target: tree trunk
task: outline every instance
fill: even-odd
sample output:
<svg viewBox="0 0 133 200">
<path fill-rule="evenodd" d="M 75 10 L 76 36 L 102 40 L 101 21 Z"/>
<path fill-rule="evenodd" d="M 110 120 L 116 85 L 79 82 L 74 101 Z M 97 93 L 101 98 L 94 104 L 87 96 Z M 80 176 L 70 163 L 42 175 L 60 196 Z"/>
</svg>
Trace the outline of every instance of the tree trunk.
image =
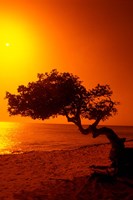
<svg viewBox="0 0 133 200">
<path fill-rule="evenodd" d="M 95 138 L 101 135 L 105 135 L 108 139 L 111 145 L 111 149 L 109 155 L 109 159 L 110 159 L 112 163 L 111 165 L 115 170 L 117 172 L 123 167 L 124 159 L 125 145 L 124 147 L 125 138 L 119 138 L 119 137 L 112 129 L 107 127 L 97 128 L 94 123 L 87 128 L 85 130 L 80 123 L 78 124 L 79 130 L 80 130 L 82 134 L 86 135 L 90 133 L 92 133 L 93 138 Z"/>
</svg>

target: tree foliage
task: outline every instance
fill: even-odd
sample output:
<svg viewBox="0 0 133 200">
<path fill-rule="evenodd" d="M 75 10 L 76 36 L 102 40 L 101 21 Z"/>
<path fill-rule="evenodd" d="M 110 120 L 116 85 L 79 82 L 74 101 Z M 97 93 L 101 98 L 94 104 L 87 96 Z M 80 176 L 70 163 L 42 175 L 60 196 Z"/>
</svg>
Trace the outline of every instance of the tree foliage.
<svg viewBox="0 0 133 200">
<path fill-rule="evenodd" d="M 93 125 L 97 125 L 100 120 L 105 120 L 112 115 L 117 113 L 117 109 L 116 106 L 118 102 L 112 100 L 112 91 L 109 85 L 102 85 L 98 84 L 95 88 L 87 90 L 82 84 L 79 78 L 70 73 L 60 73 L 54 69 L 50 73 L 40 74 L 37 75 L 37 81 L 33 82 L 29 82 L 27 86 L 20 85 L 17 90 L 17 94 L 12 94 L 8 92 L 6 93 L 6 97 L 8 100 L 8 110 L 10 115 L 14 115 L 29 116 L 34 119 L 42 119 L 42 120 L 46 119 L 60 115 L 66 116 L 68 121 L 74 123 L 78 126 L 82 133 L 86 133 L 82 126 L 81 122 L 81 118 L 85 118 L 89 120 L 94 120 Z M 89 130 L 86 129 L 87 133 Z"/>
</svg>

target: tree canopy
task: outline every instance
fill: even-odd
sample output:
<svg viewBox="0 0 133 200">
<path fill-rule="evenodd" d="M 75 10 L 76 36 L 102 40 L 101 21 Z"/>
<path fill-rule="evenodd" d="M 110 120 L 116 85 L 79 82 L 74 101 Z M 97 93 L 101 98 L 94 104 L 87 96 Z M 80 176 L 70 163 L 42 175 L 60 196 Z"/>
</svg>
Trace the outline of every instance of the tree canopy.
<svg viewBox="0 0 133 200">
<path fill-rule="evenodd" d="M 72 122 L 77 125 L 82 133 L 88 133 L 90 125 L 97 126 L 100 120 L 105 120 L 118 112 L 116 106 L 118 102 L 112 100 L 112 91 L 109 85 L 102 85 L 98 84 L 95 88 L 90 89 L 86 89 L 83 85 L 79 78 L 79 77 L 67 72 L 60 73 L 55 69 L 50 72 L 51 73 L 39 74 L 37 76 L 37 81 L 33 82 L 29 82 L 27 86 L 20 85 L 17 90 L 17 94 L 11 94 L 10 92 L 6 92 L 6 99 L 8 99 L 8 111 L 10 115 L 14 115 L 29 116 L 33 119 L 43 119 L 41 120 L 47 119 L 51 117 L 56 117 L 60 115 L 66 116 L 68 122 Z M 82 117 L 88 119 L 88 129 L 84 129 L 81 122 Z M 93 120 L 93 123 L 91 124 L 90 120 Z"/>
</svg>

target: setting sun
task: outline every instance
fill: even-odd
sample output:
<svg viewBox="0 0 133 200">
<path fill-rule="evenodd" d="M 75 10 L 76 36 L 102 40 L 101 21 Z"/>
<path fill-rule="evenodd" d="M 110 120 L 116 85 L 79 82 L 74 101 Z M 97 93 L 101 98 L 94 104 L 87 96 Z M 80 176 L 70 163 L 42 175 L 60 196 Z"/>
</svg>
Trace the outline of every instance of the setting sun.
<svg viewBox="0 0 133 200">
<path fill-rule="evenodd" d="M 28 29 L 24 22 L 16 21 L 13 20 L 15 19 L 10 19 L 10 21 L 3 20 L 3 22 L 1 19 L 1 30 L 0 37 L 3 44 L 0 49 L 0 53 L 2 54 L 2 58 L 0 62 L 8 64 L 15 64 L 19 62 L 23 62 L 24 64 L 24 61 L 30 60 L 34 57 L 34 53 L 36 48 L 35 45 L 35 38 L 31 37 L 32 34 L 30 29 Z M 5 49 L 4 46 L 7 47 L 11 47 L 10 49 L 8 48 Z M 8 41 L 10 42 L 5 42 Z"/>
<path fill-rule="evenodd" d="M 6 85 L 5 79 L 6 79 L 11 82 L 10 83 L 8 87 L 12 89 L 15 84 L 16 81 L 22 83 L 25 78 L 25 77 L 29 77 L 30 72 L 31 74 L 31 70 L 33 67 L 33 63 L 37 62 L 36 61 L 37 53 L 37 42 L 38 40 L 36 35 L 36 31 L 34 31 L 34 27 L 32 27 L 30 23 L 24 19 L 21 19 L 19 15 L 18 14 L 18 18 L 14 17 L 13 13 L 9 18 L 8 14 L 4 13 L 1 14 L 0 23 L 0 29 L 1 27 L 0 36 L 0 78 L 3 83 L 4 81 L 3 85 Z"/>
<path fill-rule="evenodd" d="M 13 0 L 0 0 L 0 78 L 2 87 L 1 90 L 2 94 L 0 98 L 0 105 L 5 104 L 2 107 L 1 120 L 12 120 L 8 115 L 4 98 L 5 94 L 5 91 L 15 91 L 19 84 L 25 84 L 36 79 L 37 73 L 43 73 L 48 72 L 55 68 L 61 72 L 70 72 L 80 77 L 84 81 L 84 85 L 88 88 L 96 87 L 97 83 L 105 84 L 109 84 L 114 92 L 114 98 L 122 103 L 119 108 L 119 114 L 115 117 L 110 119 L 109 124 L 132 124 L 133 115 L 132 98 L 132 76 L 133 72 L 132 63 L 132 55 L 133 49 L 132 40 L 133 30 L 131 25 L 132 23 L 132 7 L 131 3 L 123 3 L 119 0 L 115 1 L 111 4 L 103 1 L 101 4 L 93 2 L 89 0 L 78 1 L 73 0 L 69 1 L 65 0 L 51 0 L 47 1 L 35 0 L 25 0 L 21 1 Z M 66 120 L 59 119 L 58 123 L 62 122 L 65 124 Z M 130 119 L 124 117 L 127 112 Z M 3 114 L 4 112 L 5 118 L 3 119 Z"/>
<path fill-rule="evenodd" d="M 13 0 L 0 0 L 0 200 L 31 199 L 49 199 L 53 200 L 58 199 L 91 199 L 95 200 L 102 199 L 133 199 L 133 192 L 132 188 L 133 184 L 133 0 Z"/>
<path fill-rule="evenodd" d="M 4 44 L 8 47 L 12 45 L 9 43 Z"/>
</svg>

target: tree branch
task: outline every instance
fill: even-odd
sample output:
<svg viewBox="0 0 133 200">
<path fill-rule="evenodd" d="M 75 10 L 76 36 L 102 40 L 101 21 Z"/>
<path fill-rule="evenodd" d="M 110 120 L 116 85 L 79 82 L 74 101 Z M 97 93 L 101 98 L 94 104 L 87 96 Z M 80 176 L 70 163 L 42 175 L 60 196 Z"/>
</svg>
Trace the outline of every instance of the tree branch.
<svg viewBox="0 0 133 200">
<path fill-rule="evenodd" d="M 64 109 L 64 113 L 69 123 L 70 122 L 75 123 L 75 118 L 73 117 L 69 117 L 68 113 L 67 113 L 66 109 Z"/>
<path fill-rule="evenodd" d="M 99 123 L 102 118 L 102 116 L 100 117 L 101 116 L 97 117 L 96 121 L 90 126 L 96 127 Z"/>
</svg>

